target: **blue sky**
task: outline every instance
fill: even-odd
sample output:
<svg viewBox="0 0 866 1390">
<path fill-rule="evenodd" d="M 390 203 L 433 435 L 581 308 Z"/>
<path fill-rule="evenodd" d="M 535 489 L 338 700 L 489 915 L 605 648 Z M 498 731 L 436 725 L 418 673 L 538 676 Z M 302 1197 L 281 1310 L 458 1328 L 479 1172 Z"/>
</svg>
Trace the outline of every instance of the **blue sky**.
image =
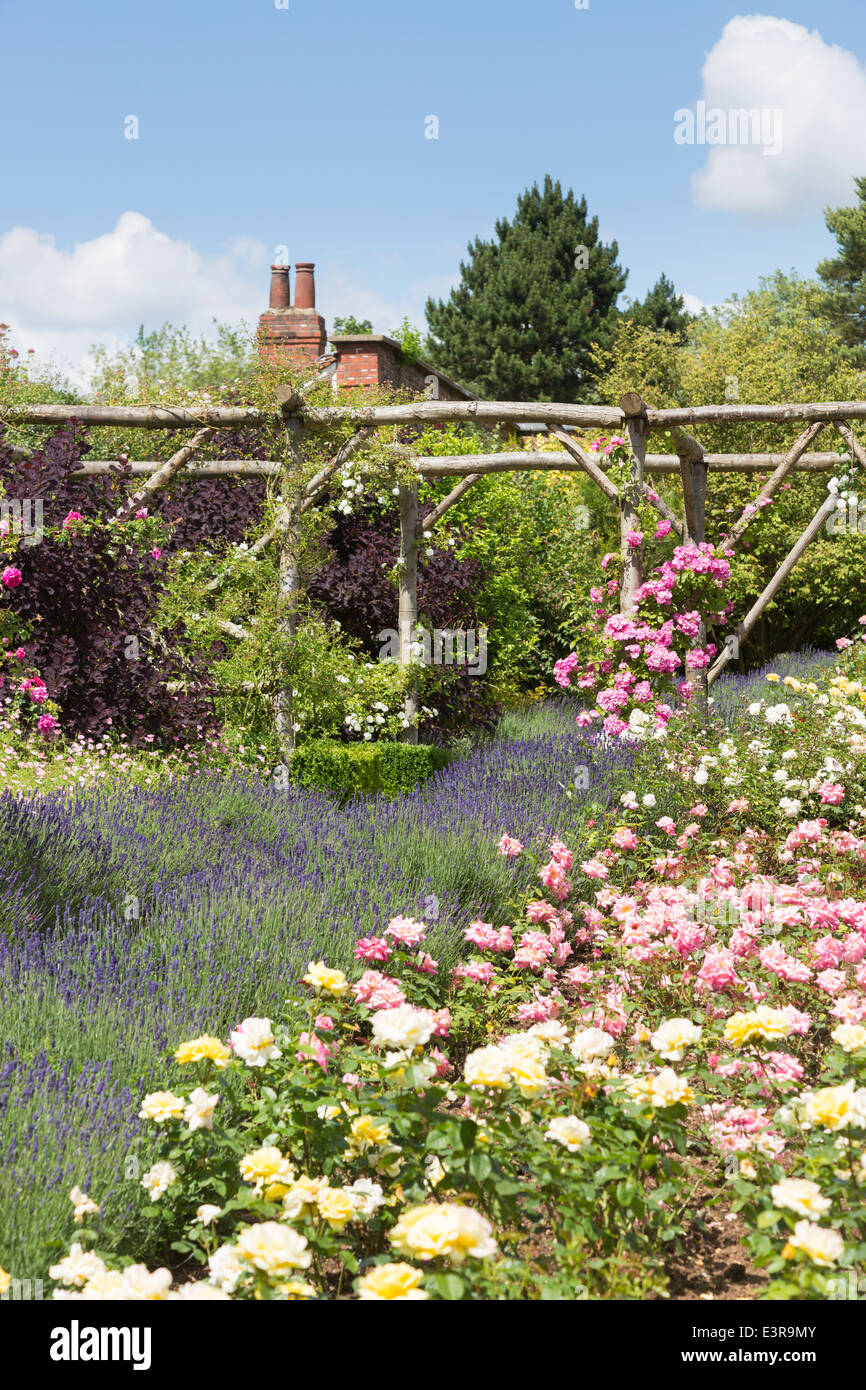
<svg viewBox="0 0 866 1390">
<path fill-rule="evenodd" d="M 852 202 L 852 175 L 866 172 L 866 10 L 861 0 L 827 0 L 821 7 L 792 0 L 765 13 L 714 0 L 593 0 L 582 10 L 571 0 L 413 0 L 289 0 L 285 10 L 270 0 L 156 0 L 135 4 L 0 0 L 4 148 L 0 216 L 0 318 L 12 324 L 17 343 L 77 361 L 88 342 L 122 340 L 143 319 L 150 328 L 169 318 L 204 328 L 212 315 L 253 322 L 266 303 L 270 261 L 277 246 L 288 246 L 291 259 L 316 261 L 320 307 L 327 317 L 354 311 L 387 332 L 405 313 L 420 323 L 427 293 L 446 294 L 470 238 L 490 235 L 497 217 L 512 214 L 519 191 L 548 172 L 585 197 L 630 272 L 627 293 L 640 297 L 663 271 L 696 300 L 716 304 L 778 266 L 808 273 L 834 247 L 821 215 L 826 202 Z M 781 154 L 674 143 L 674 112 L 703 98 L 720 105 L 764 106 L 785 111 L 785 145 Z M 125 117 L 138 117 L 139 139 L 124 138 Z M 425 118 L 438 117 L 439 139 L 425 139 Z"/>
</svg>

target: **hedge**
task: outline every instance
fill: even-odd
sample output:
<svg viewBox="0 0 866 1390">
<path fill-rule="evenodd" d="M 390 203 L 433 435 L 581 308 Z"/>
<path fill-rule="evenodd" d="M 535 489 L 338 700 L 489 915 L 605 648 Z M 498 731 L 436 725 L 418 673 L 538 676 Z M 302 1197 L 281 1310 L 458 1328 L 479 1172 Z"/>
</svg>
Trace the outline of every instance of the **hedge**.
<svg viewBox="0 0 866 1390">
<path fill-rule="evenodd" d="M 413 745 L 385 741 L 351 744 L 325 739 L 307 741 L 295 750 L 291 764 L 291 779 L 301 786 L 326 788 L 345 800 L 357 795 L 381 793 L 389 797 L 408 793 L 447 763 L 452 755 L 447 750 L 433 745 Z"/>
</svg>

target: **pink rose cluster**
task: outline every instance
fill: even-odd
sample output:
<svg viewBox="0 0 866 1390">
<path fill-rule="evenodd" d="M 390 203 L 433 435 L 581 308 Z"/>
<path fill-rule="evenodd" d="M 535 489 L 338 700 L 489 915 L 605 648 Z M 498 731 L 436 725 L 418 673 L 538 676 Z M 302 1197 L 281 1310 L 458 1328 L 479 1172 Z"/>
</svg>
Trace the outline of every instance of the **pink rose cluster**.
<svg viewBox="0 0 866 1390">
<path fill-rule="evenodd" d="M 690 699 L 695 689 L 690 676 L 709 667 L 718 650 L 714 642 L 698 643 L 702 621 L 700 603 L 709 607 L 708 598 L 715 588 L 724 588 L 730 576 L 729 552 L 720 556 L 709 543 L 676 546 L 671 554 L 637 590 L 632 613 L 606 612 L 603 591 L 596 585 L 589 593 L 595 607 L 595 628 L 603 643 L 604 659 L 583 666 L 574 652 L 556 662 L 553 675 L 559 686 L 594 691 L 595 709 L 581 711 L 575 722 L 586 729 L 600 719 L 604 734 L 616 737 L 641 737 L 652 730 L 662 731 L 675 711 L 664 698 L 667 686 L 679 675 L 675 690 L 684 701 Z M 626 543 L 636 547 L 644 540 L 641 532 L 628 533 Z M 733 606 L 728 604 L 722 612 L 711 614 L 717 622 L 724 623 Z M 670 523 L 661 523 L 656 534 L 662 538 L 670 532 Z M 608 599 L 620 588 L 615 583 L 609 586 Z M 602 568 L 616 557 L 605 555 Z"/>
<path fill-rule="evenodd" d="M 548 985 L 555 984 L 558 972 L 573 952 L 573 945 L 565 938 L 573 925 L 573 914 L 561 905 L 573 889 L 567 875 L 574 861 L 572 852 L 560 839 L 554 839 L 548 847 L 549 859 L 538 871 L 539 878 L 553 902 L 543 899 L 529 901 L 525 910 L 526 922 L 516 941 L 514 931 L 507 925 L 498 928 L 479 919 L 471 923 L 464 931 L 465 940 L 483 952 L 503 956 L 513 952 L 510 963 L 514 970 L 535 973 Z M 457 966 L 452 973 L 452 983 L 458 987 L 466 981 L 489 985 L 495 993 L 501 986 L 494 981 L 494 961 L 473 959 Z M 539 996 L 532 1004 L 523 1006 L 522 1021 L 541 1022 L 556 1015 L 558 1004 L 548 1002 L 550 995 L 542 1003 Z M 506 854 L 510 847 L 520 843 L 506 834 L 499 841 L 499 851 Z"/>
</svg>

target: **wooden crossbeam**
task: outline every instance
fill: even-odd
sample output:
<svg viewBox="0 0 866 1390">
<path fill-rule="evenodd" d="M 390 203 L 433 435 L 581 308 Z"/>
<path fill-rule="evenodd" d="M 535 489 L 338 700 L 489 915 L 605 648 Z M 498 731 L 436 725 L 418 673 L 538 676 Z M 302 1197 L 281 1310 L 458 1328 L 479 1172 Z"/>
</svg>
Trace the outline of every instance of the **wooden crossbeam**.
<svg viewBox="0 0 866 1390">
<path fill-rule="evenodd" d="M 570 452 L 529 450 L 480 455 L 430 456 L 413 456 L 412 463 L 420 477 L 459 477 L 471 472 L 478 474 L 509 471 L 585 471 Z M 182 482 L 203 478 L 266 477 L 280 475 L 281 465 L 277 460 L 247 460 L 225 459 L 190 462 L 174 480 Z M 764 452 L 751 454 L 703 454 L 710 473 L 729 472 L 751 473 L 772 471 L 785 458 L 785 454 Z M 125 467 L 133 477 L 150 475 L 163 465 L 161 460 L 135 460 L 123 465 L 120 460 L 95 460 L 87 459 L 69 474 L 75 478 L 100 475 Z M 790 471 L 812 473 L 833 472 L 850 460 L 836 452 L 825 451 L 804 453 Z M 680 473 L 680 461 L 675 454 L 646 454 L 644 471 L 663 475 Z M 30 456 L 27 450 L 12 451 L 21 460 Z M 603 471 L 610 465 L 603 459 L 598 465 Z"/>
<path fill-rule="evenodd" d="M 625 415 L 619 407 L 550 402 L 482 401 L 478 400 L 444 401 L 421 400 L 404 404 L 372 406 L 358 405 L 308 407 L 288 386 L 283 388 L 285 399 L 273 410 L 245 407 L 122 406 L 79 404 L 14 404 L 3 407 L 2 419 L 11 424 L 64 425 L 74 418 L 89 426 L 119 426 L 146 429 L 173 429 L 187 426 L 231 429 L 241 426 L 262 427 L 291 414 L 303 415 L 305 427 L 317 430 L 345 420 L 374 427 L 447 421 L 465 421 L 559 426 L 565 424 L 590 430 L 619 429 L 625 424 Z M 773 404 L 731 404 L 647 410 L 647 428 L 650 432 L 701 423 L 786 423 L 800 421 L 866 420 L 866 401 Z"/>
</svg>

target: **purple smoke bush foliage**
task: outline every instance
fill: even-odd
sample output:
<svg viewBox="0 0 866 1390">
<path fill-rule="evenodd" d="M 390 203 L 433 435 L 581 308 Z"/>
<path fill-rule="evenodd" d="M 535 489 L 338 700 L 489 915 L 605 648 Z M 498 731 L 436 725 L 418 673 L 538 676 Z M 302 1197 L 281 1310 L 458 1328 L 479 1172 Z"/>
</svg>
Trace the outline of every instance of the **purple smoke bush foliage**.
<svg viewBox="0 0 866 1390">
<path fill-rule="evenodd" d="M 44 535 L 37 545 L 19 545 L 14 556 L 23 578 L 18 587 L 4 591 L 6 606 L 22 625 L 28 661 L 39 670 L 51 698 L 60 704 L 63 730 L 97 738 L 110 730 L 126 734 L 134 746 L 151 734 L 158 743 L 171 743 L 192 736 L 213 721 L 203 696 L 169 694 L 164 682 L 183 673 L 205 680 L 204 662 L 190 650 L 183 631 L 156 634 L 154 621 L 165 562 L 156 547 L 151 550 L 122 535 L 122 526 L 74 527 L 63 533 L 63 521 L 73 511 L 88 521 L 113 517 L 128 494 L 129 470 L 79 480 L 70 476 L 88 449 L 81 426 L 74 421 L 24 460 L 16 459 L 0 433 L 0 481 L 6 498 L 42 500 Z M 136 659 L 130 659 L 129 639 L 137 641 Z"/>
<path fill-rule="evenodd" d="M 388 577 L 399 556 L 399 527 L 396 513 L 380 507 L 370 507 L 340 520 L 327 537 L 329 555 L 307 584 L 310 598 L 350 635 L 360 641 L 372 659 L 377 658 L 382 646 L 378 633 L 397 627 L 397 589 Z M 450 548 L 437 548 L 429 558 L 422 551 L 417 588 L 419 617 L 429 628 L 441 630 L 480 629 L 478 601 L 485 577 L 483 565 L 476 559 L 455 557 Z M 487 681 L 456 666 L 435 668 L 441 683 L 435 692 L 424 697 L 424 702 L 438 711 L 437 718 L 420 724 L 422 741 L 440 741 L 456 733 L 492 727 L 499 712 L 491 697 Z"/>
</svg>

